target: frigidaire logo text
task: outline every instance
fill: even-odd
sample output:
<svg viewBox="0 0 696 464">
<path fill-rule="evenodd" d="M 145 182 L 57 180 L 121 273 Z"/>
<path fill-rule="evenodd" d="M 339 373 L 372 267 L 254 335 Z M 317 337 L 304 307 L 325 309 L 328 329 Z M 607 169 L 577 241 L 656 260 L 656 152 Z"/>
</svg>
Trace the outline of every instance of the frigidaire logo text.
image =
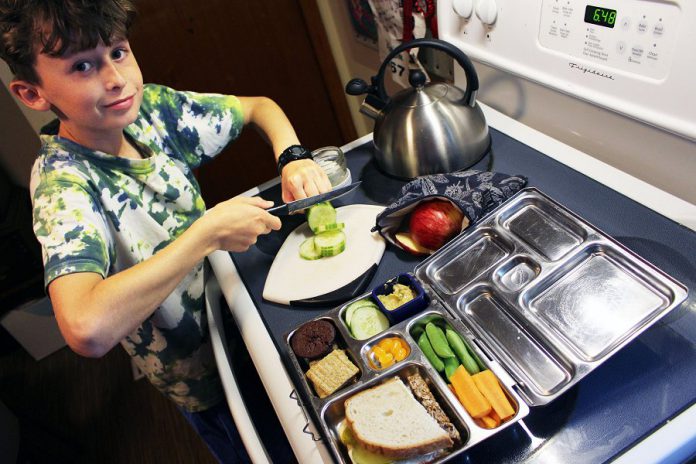
<svg viewBox="0 0 696 464">
<path fill-rule="evenodd" d="M 603 77 L 614 81 L 614 75 L 608 74 L 592 69 L 586 67 L 575 63 L 570 62 L 569 65 L 571 69 L 575 69 L 582 72 L 584 74 L 591 74 L 599 77 Z"/>
</svg>

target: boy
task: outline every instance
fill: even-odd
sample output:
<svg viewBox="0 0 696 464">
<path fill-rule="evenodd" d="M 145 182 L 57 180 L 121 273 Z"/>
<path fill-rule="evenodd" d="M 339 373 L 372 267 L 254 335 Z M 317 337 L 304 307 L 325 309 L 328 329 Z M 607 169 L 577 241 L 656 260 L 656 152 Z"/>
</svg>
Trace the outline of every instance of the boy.
<svg viewBox="0 0 696 464">
<path fill-rule="evenodd" d="M 266 136 L 279 160 L 284 202 L 330 190 L 330 181 L 305 150 L 297 150 L 298 138 L 281 109 L 269 99 L 180 92 L 161 86 L 145 84 L 126 37 L 136 12 L 129 0 L 0 0 L 0 54 L 16 75 L 9 88 L 28 107 L 41 111 L 52 110 L 59 119 L 42 137 L 42 147 L 33 168 L 30 188 L 34 211 L 34 229 L 44 254 L 45 282 L 61 332 L 72 349 L 83 356 L 100 357 L 120 342 L 154 386 L 175 402 L 221 462 L 248 460 L 229 415 L 208 338 L 203 296 L 205 272 L 203 258 L 213 250 L 244 251 L 255 242 L 257 236 L 280 228 L 280 220 L 265 211 L 273 203 L 259 198 L 233 198 L 206 211 L 192 169 L 219 153 L 248 124 L 253 124 Z M 225 428 L 216 427 L 218 416 L 224 416 Z"/>
</svg>

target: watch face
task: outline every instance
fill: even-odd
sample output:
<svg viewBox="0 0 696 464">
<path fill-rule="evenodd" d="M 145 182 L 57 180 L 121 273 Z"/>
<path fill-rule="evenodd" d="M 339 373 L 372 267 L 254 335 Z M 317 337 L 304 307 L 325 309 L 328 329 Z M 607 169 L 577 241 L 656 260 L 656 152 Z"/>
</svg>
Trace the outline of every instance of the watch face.
<svg viewBox="0 0 696 464">
<path fill-rule="evenodd" d="M 292 147 L 290 153 L 293 155 L 297 156 L 302 155 L 305 151 L 305 149 L 301 147 L 297 146 L 293 146 L 295 147 Z"/>
</svg>

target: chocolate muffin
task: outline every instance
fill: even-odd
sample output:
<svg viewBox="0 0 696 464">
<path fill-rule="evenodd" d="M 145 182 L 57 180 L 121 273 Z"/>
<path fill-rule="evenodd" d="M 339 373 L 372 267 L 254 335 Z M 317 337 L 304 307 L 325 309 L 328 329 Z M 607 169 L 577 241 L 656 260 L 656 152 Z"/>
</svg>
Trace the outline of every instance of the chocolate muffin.
<svg viewBox="0 0 696 464">
<path fill-rule="evenodd" d="M 322 356 L 328 353 L 332 347 L 335 339 L 336 334 L 334 325 L 330 322 L 326 320 L 314 320 L 306 323 L 299 327 L 293 335 L 290 341 L 291 347 L 296 355 L 303 358 L 314 359 Z"/>
</svg>

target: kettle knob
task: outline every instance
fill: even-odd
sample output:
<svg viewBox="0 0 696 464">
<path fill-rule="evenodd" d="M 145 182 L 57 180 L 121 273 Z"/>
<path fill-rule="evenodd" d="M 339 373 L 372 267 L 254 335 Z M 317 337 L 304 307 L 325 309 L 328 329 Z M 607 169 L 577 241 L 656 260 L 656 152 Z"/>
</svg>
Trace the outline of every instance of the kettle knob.
<svg viewBox="0 0 696 464">
<path fill-rule="evenodd" d="M 409 83 L 412 87 L 419 88 L 423 87 L 426 82 L 426 76 L 420 69 L 414 69 L 409 72 Z"/>
<path fill-rule="evenodd" d="M 348 94 L 355 96 L 360 95 L 371 92 L 372 89 L 370 85 L 366 84 L 368 83 L 362 79 L 358 78 L 354 78 L 349 81 L 346 85 L 345 90 Z"/>
</svg>

